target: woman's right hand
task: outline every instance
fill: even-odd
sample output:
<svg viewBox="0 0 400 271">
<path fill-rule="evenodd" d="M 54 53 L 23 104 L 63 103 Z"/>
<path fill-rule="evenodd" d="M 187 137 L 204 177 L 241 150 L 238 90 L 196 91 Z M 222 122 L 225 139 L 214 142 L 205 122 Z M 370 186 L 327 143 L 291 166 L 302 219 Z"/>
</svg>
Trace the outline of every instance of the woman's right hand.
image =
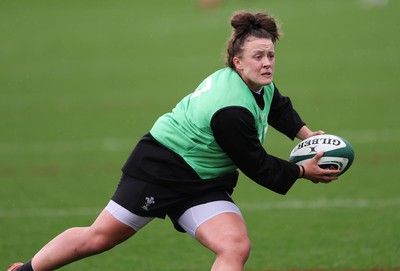
<svg viewBox="0 0 400 271">
<path fill-rule="evenodd" d="M 323 156 L 324 152 L 320 151 L 312 158 L 307 161 L 303 164 L 302 163 L 303 169 L 299 170 L 303 170 L 304 168 L 304 173 L 300 172 L 300 175 L 304 178 L 310 180 L 315 183 L 330 183 L 330 182 L 338 179 L 337 175 L 341 172 L 340 170 L 324 169 L 323 169 L 318 166 L 318 162 L 322 156 Z"/>
</svg>

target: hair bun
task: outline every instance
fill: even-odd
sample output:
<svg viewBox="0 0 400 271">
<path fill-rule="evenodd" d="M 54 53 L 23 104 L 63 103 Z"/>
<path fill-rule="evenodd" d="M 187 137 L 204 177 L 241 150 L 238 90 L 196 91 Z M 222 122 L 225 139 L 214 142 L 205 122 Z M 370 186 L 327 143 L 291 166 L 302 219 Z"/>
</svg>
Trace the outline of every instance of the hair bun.
<svg viewBox="0 0 400 271">
<path fill-rule="evenodd" d="M 240 12 L 236 12 L 231 19 L 231 26 L 234 28 L 236 36 L 240 36 L 247 33 L 251 32 L 251 30 L 263 29 L 272 35 L 274 41 L 279 39 L 279 34 L 278 27 L 273 17 L 265 13 L 258 13 Z"/>
</svg>

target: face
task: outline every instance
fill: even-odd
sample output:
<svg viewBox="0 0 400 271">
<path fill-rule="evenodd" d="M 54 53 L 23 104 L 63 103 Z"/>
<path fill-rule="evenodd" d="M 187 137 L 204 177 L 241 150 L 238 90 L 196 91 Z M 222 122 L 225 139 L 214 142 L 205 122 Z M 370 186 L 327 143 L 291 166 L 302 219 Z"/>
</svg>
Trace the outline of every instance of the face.
<svg viewBox="0 0 400 271">
<path fill-rule="evenodd" d="M 257 92 L 264 86 L 269 84 L 273 81 L 273 77 L 275 64 L 275 52 L 272 40 L 263 38 L 248 37 L 244 44 L 242 55 L 233 57 L 233 63 L 235 64 L 236 70 L 251 90 Z"/>
</svg>

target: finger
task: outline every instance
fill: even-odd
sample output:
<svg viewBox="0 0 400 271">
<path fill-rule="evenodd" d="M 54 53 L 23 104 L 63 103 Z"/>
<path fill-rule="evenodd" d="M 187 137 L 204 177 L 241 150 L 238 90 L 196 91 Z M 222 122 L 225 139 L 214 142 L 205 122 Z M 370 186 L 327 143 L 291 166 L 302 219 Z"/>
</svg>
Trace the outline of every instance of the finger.
<svg viewBox="0 0 400 271">
<path fill-rule="evenodd" d="M 329 182 L 334 181 L 338 179 L 338 176 L 334 175 L 327 175 L 329 176 L 325 176 L 324 179 L 324 180 L 329 181 Z"/>
<path fill-rule="evenodd" d="M 320 159 L 324 154 L 324 152 L 322 151 L 321 151 L 317 152 L 317 153 L 313 158 L 317 161 L 321 160 Z"/>
<path fill-rule="evenodd" d="M 326 169 L 323 174 L 326 176 L 338 176 L 341 172 L 341 170 L 332 170 Z"/>
<path fill-rule="evenodd" d="M 325 134 L 325 132 L 321 130 L 317 130 L 319 131 L 314 132 L 314 135 L 321 135 Z"/>
<path fill-rule="evenodd" d="M 326 174 L 322 174 L 324 175 L 319 175 L 321 176 L 317 179 L 315 179 L 319 182 L 324 183 L 329 183 L 338 179 L 339 177 L 336 175 Z"/>
</svg>

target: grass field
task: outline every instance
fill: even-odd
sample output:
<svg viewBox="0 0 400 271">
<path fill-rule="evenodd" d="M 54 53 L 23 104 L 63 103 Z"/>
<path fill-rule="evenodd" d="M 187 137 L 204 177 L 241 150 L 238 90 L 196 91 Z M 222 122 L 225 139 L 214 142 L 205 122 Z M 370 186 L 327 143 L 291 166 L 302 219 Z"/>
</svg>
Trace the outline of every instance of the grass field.
<svg viewBox="0 0 400 271">
<path fill-rule="evenodd" d="M 356 154 L 354 165 L 338 182 L 327 185 L 315 185 L 307 181 L 300 180 L 285 197 L 263 189 L 242 175 L 234 197 L 247 221 L 253 249 L 245 270 L 400 270 L 400 180 L 399 176 L 400 154 L 399 90 L 400 60 L 400 1 L 344 0 L 269 0 L 226 0 L 222 8 L 211 11 L 200 10 L 193 1 L 93 1 L 89 0 L 53 1 L 1 0 L 0 8 L 0 270 L 13 261 L 26 261 L 46 242 L 68 227 L 89 225 L 113 194 L 120 175 L 120 169 L 139 137 L 148 131 L 158 116 L 171 109 L 180 98 L 192 91 L 205 76 L 223 66 L 225 43 L 230 33 L 229 16 L 236 9 L 268 10 L 280 20 L 284 36 L 277 46 L 276 83 L 284 94 L 291 96 L 296 108 L 310 127 L 343 136 L 353 144 Z M 190 271 L 208 270 L 215 257 L 186 235 L 175 232 L 168 220 L 156 220 L 143 229 L 138 235 L 111 251 L 70 265 L 61 270 L 139 270 Z M 265 147 L 271 153 L 286 159 L 295 143 L 270 129 Z"/>
</svg>

